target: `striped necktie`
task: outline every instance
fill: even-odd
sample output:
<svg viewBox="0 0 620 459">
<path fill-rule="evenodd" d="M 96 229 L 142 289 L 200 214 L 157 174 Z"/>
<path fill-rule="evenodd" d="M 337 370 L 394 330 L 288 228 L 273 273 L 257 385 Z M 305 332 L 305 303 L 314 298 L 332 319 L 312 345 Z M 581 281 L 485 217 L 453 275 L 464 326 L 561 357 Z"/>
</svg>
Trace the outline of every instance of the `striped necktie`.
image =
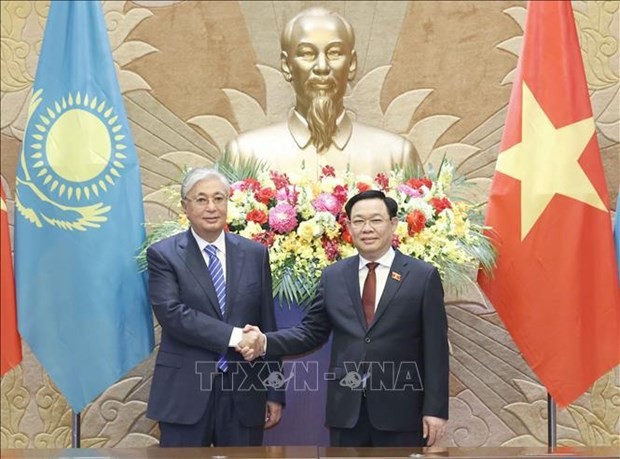
<svg viewBox="0 0 620 459">
<path fill-rule="evenodd" d="M 219 305 L 219 308 L 223 317 L 224 317 L 226 306 L 226 283 L 221 262 L 217 256 L 217 247 L 214 245 L 207 245 L 204 249 L 209 258 L 208 268 L 216 293 Z M 218 361 L 218 367 L 222 372 L 226 372 L 228 369 L 228 362 L 223 355 Z"/>
</svg>

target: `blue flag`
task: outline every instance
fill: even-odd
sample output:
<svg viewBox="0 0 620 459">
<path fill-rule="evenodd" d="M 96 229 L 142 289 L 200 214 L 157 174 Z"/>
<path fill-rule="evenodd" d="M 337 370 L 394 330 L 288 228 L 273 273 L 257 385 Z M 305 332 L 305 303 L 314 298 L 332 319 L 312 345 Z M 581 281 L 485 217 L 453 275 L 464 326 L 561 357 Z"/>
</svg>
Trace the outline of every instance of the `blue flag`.
<svg viewBox="0 0 620 459">
<path fill-rule="evenodd" d="M 152 320 L 144 276 L 139 272 L 135 257 L 144 240 L 142 196 L 139 167 L 115 71 L 100 1 L 51 1 L 17 173 L 15 235 L 15 262 L 19 331 L 39 361 L 75 411 L 80 411 L 93 399 L 150 354 L 154 342 Z"/>
</svg>

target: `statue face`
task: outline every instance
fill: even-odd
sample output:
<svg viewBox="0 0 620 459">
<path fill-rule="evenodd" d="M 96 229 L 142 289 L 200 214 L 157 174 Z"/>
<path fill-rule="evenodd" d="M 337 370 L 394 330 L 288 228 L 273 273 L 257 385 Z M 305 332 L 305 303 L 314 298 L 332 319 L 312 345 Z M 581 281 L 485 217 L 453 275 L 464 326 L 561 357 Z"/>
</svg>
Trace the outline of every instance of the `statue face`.
<svg viewBox="0 0 620 459">
<path fill-rule="evenodd" d="M 287 80 L 292 82 L 297 98 L 297 108 L 304 116 L 313 98 L 320 95 L 332 97 L 340 113 L 342 109 L 342 102 L 346 89 L 347 82 L 355 77 L 356 65 L 356 56 L 344 25 L 337 17 L 323 16 L 305 16 L 298 19 L 293 28 L 289 45 L 282 53 L 282 70 Z"/>
</svg>

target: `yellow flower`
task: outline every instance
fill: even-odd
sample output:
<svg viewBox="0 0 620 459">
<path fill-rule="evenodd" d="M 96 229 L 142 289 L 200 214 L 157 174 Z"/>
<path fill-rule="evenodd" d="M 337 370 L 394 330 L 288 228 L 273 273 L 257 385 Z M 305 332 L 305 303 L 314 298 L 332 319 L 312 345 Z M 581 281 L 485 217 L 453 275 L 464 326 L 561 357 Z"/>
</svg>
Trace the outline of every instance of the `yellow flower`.
<svg viewBox="0 0 620 459">
<path fill-rule="evenodd" d="M 239 208 L 234 202 L 230 202 L 228 206 L 227 219 L 227 223 L 230 223 L 238 221 L 241 217 L 241 212 Z"/>
<path fill-rule="evenodd" d="M 236 203 L 240 203 L 247 199 L 247 193 L 244 191 L 236 190 L 233 195 L 229 198 L 230 202 Z"/>
<path fill-rule="evenodd" d="M 351 256 L 357 255 L 357 251 L 352 245 L 346 244 L 342 244 L 340 247 L 340 251 L 342 258 L 347 258 Z"/>
<path fill-rule="evenodd" d="M 185 227 L 189 226 L 189 221 L 186 215 L 187 214 L 181 213 L 178 217 L 178 222 L 180 226 Z"/>
<path fill-rule="evenodd" d="M 242 236 L 250 239 L 257 234 L 261 232 L 262 232 L 262 230 L 261 226 L 254 222 L 247 222 L 247 223 L 246 227 L 238 233 Z"/>
<path fill-rule="evenodd" d="M 301 239 L 307 242 L 311 242 L 314 239 L 320 236 L 322 232 L 321 227 L 313 220 L 306 221 L 302 221 L 298 226 L 297 233 Z"/>
</svg>

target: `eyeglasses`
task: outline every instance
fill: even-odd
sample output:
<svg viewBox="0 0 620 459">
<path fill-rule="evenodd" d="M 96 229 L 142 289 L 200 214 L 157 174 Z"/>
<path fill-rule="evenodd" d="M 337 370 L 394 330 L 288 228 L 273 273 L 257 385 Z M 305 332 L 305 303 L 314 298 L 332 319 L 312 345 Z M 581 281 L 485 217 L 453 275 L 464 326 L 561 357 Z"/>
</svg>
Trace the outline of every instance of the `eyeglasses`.
<svg viewBox="0 0 620 459">
<path fill-rule="evenodd" d="M 385 219 L 375 217 L 371 219 L 355 219 L 349 222 L 354 229 L 359 230 L 363 229 L 367 224 L 373 229 L 379 228 L 389 221 Z"/>
<path fill-rule="evenodd" d="M 184 198 L 185 201 L 193 203 L 194 206 L 200 209 L 206 208 L 211 201 L 216 207 L 222 207 L 227 201 L 227 197 L 217 195 L 212 198 L 208 198 L 204 196 L 199 196 L 196 198 Z"/>
</svg>

